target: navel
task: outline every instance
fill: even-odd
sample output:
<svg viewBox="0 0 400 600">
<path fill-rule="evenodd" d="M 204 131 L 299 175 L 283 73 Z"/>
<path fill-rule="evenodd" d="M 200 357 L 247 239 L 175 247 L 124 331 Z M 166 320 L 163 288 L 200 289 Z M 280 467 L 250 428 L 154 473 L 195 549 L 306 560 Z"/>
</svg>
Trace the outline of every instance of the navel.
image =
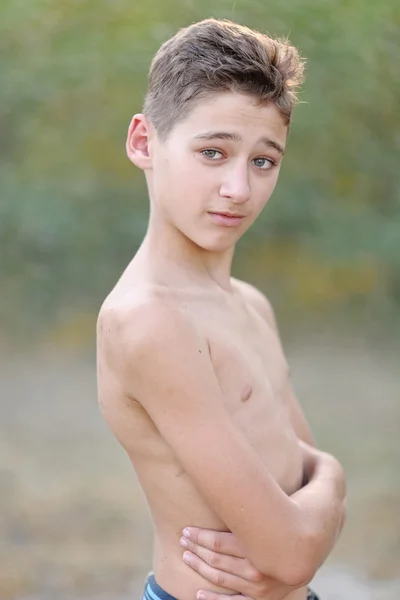
<svg viewBox="0 0 400 600">
<path fill-rule="evenodd" d="M 247 384 L 243 389 L 241 395 L 241 402 L 245 402 L 249 400 L 253 391 L 253 388 L 251 384 Z"/>
</svg>

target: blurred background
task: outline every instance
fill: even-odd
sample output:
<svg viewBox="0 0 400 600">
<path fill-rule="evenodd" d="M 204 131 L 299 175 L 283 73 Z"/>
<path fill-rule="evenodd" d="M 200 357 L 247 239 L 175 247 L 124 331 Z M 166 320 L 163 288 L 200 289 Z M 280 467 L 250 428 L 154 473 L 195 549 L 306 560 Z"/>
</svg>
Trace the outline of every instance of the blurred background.
<svg viewBox="0 0 400 600">
<path fill-rule="evenodd" d="M 147 508 L 127 458 L 102 421 L 97 407 L 95 372 L 95 320 L 102 301 L 135 252 L 145 232 L 148 208 L 144 178 L 125 158 L 125 135 L 131 116 L 141 110 L 150 59 L 159 46 L 179 28 L 206 17 L 228 18 L 275 35 L 288 36 L 307 59 L 306 83 L 297 107 L 279 185 L 264 214 L 238 247 L 234 271 L 266 292 L 275 307 L 296 390 L 320 447 L 336 454 L 347 469 L 349 490 L 349 519 L 337 548 L 316 579 L 315 587 L 325 599 L 392 600 L 400 598 L 400 377 L 399 373 L 400 293 L 400 66 L 400 6 L 397 0 L 201 0 L 87 0 L 2 0 L 0 8 L 1 83 L 0 90 L 0 315 L 0 599 L 5 600 L 138 598 L 151 561 L 152 530 Z"/>
</svg>

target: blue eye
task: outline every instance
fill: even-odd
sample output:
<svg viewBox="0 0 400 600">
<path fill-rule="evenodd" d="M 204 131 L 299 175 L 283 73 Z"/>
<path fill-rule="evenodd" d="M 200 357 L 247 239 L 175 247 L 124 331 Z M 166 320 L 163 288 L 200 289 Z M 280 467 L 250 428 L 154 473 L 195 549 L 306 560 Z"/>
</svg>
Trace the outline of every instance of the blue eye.
<svg viewBox="0 0 400 600">
<path fill-rule="evenodd" d="M 216 150 L 210 149 L 206 149 L 207 150 L 203 150 L 201 153 L 204 157 L 210 160 L 217 160 L 217 159 L 222 157 L 222 153 Z M 220 156 L 215 156 L 218 155 Z"/>
<path fill-rule="evenodd" d="M 255 166 L 263 170 L 267 170 L 274 166 L 275 164 L 273 160 L 264 157 L 260 157 L 255 159 L 254 158 L 253 164 L 254 162 Z"/>
</svg>

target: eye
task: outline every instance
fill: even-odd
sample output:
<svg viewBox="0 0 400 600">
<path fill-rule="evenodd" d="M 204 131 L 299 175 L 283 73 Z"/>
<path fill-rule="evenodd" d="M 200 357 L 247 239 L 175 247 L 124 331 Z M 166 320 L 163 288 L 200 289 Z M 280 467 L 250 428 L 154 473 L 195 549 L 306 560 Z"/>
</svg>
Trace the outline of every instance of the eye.
<svg viewBox="0 0 400 600">
<path fill-rule="evenodd" d="M 254 159 L 253 162 L 255 166 L 263 170 L 267 170 L 273 167 L 276 163 L 271 159 L 264 157 L 261 157 Z"/>
<path fill-rule="evenodd" d="M 222 153 L 220 151 L 213 149 L 206 149 L 201 152 L 202 155 L 209 160 L 217 160 L 222 157 Z"/>
</svg>

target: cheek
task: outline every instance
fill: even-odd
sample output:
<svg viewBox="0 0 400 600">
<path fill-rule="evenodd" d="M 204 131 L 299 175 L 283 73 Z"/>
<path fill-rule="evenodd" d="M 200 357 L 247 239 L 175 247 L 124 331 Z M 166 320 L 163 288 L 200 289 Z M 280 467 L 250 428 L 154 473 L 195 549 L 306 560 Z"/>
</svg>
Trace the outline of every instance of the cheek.
<svg viewBox="0 0 400 600">
<path fill-rule="evenodd" d="M 164 158 L 155 165 L 154 174 L 155 193 L 157 198 L 161 201 L 170 204 L 179 193 L 182 185 L 182 167 L 179 160 L 172 161 L 167 158 Z"/>
<path fill-rule="evenodd" d="M 189 155 L 176 155 L 173 160 L 168 160 L 164 162 L 165 180 L 175 190 L 182 189 L 189 185 L 191 181 L 196 180 L 197 174 L 196 165 Z"/>
<path fill-rule="evenodd" d="M 203 195 L 201 187 L 201 178 L 199 178 L 196 169 L 192 168 L 192 163 L 185 157 L 175 157 L 173 161 L 164 160 L 156 175 L 155 181 L 156 187 L 155 192 L 155 196 L 158 200 L 159 205 L 165 215 L 178 223 L 182 221 L 190 219 L 201 207 Z"/>
<path fill-rule="evenodd" d="M 204 169 L 195 157 L 187 156 L 180 162 L 175 164 L 171 176 L 171 187 L 178 197 L 186 197 L 190 196 L 192 200 L 192 205 L 195 205 L 197 201 L 201 202 L 203 198 L 208 197 L 217 185 L 215 176 L 212 169 Z"/>
<path fill-rule="evenodd" d="M 254 208 L 256 213 L 259 214 L 263 209 L 267 203 L 273 192 L 276 186 L 278 180 L 279 172 L 280 171 L 276 170 L 275 171 L 268 179 L 261 182 L 258 180 L 254 187 L 252 196 L 254 201 Z"/>
</svg>

